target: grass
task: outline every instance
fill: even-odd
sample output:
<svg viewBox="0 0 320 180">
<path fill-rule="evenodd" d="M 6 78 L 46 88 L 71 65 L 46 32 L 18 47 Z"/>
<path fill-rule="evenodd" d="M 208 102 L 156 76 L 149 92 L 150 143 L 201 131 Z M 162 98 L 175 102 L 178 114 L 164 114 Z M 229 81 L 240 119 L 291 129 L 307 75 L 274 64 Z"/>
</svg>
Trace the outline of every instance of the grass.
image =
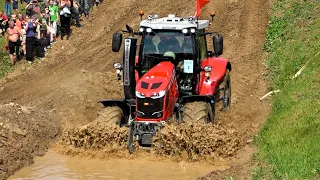
<svg viewBox="0 0 320 180">
<path fill-rule="evenodd" d="M 11 71 L 12 69 L 10 65 L 10 62 L 8 53 L 4 52 L 3 50 L 5 43 L 4 37 L 0 37 L 0 78 L 4 77 L 7 73 Z M 4 10 L 4 2 L 6 1 L 0 1 L 0 9 L 3 10 Z"/>
<path fill-rule="evenodd" d="M 272 111 L 268 119 L 261 130 L 255 141 L 260 150 L 258 158 L 262 164 L 267 164 L 253 170 L 253 179 L 262 179 L 268 177 L 268 179 L 313 179 L 320 174 L 320 0 L 280 0 L 274 2 L 272 9 L 272 13 L 267 31 L 267 42 L 265 47 L 269 54 L 267 64 L 270 71 L 270 88 L 275 90 L 280 89 L 281 91 L 274 98 L 272 102 Z M 292 76 L 309 61 L 303 72 L 296 78 L 292 80 Z"/>
</svg>

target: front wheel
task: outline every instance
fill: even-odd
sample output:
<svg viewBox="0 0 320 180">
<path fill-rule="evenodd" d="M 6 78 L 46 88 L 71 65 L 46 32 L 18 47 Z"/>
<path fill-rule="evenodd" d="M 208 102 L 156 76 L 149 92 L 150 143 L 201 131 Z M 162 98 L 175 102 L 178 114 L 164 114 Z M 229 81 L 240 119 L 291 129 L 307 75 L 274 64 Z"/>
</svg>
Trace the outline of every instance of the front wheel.
<svg viewBox="0 0 320 180">
<path fill-rule="evenodd" d="M 208 123 L 212 123 L 214 122 L 215 114 L 215 110 L 214 105 L 211 105 L 210 103 L 202 101 L 199 101 L 195 102 L 190 102 L 185 104 L 184 106 L 183 117 L 183 121 L 191 121 L 203 123 L 208 124 Z"/>
<path fill-rule="evenodd" d="M 123 122 L 124 118 L 122 109 L 120 107 L 114 106 L 112 107 L 104 107 L 98 114 L 97 121 L 105 122 L 109 124 L 112 124 L 120 126 L 124 123 Z"/>
</svg>

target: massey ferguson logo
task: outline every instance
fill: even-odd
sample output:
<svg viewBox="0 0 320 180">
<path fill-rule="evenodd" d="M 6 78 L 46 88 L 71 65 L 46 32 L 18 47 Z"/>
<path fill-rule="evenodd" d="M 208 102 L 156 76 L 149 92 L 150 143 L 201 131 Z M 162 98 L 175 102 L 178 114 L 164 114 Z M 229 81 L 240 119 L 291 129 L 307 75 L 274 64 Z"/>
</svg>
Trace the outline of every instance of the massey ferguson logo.
<svg viewBox="0 0 320 180">
<path fill-rule="evenodd" d="M 131 41 L 130 39 L 126 39 L 125 42 L 125 48 L 124 61 L 125 59 L 124 66 L 124 71 L 123 69 L 124 75 L 124 85 L 128 85 L 128 86 L 130 85 L 129 74 L 129 66 L 130 50 Z"/>
</svg>

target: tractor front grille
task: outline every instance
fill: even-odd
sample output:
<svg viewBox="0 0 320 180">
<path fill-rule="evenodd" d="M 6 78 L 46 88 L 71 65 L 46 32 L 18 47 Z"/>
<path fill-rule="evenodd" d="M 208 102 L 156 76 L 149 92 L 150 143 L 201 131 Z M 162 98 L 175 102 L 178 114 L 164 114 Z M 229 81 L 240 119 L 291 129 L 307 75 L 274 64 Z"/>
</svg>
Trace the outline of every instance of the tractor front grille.
<svg viewBox="0 0 320 180">
<path fill-rule="evenodd" d="M 137 117 L 141 118 L 150 119 L 157 119 L 162 117 L 163 115 L 164 101 L 164 97 L 156 99 L 148 98 L 137 98 Z"/>
</svg>

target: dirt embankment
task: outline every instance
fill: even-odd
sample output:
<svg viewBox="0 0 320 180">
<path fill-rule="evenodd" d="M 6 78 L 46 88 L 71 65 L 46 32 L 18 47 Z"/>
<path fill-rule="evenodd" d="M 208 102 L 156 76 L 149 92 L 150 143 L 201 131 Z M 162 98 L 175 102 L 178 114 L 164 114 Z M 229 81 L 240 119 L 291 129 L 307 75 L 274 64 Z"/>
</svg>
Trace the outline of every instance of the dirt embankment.
<svg viewBox="0 0 320 180">
<path fill-rule="evenodd" d="M 14 73 L 0 82 L 0 103 L 16 102 L 25 106 L 32 106 L 50 111 L 54 109 L 63 127 L 67 129 L 61 137 L 75 138 L 64 142 L 76 142 L 84 146 L 92 146 L 90 138 L 97 137 L 109 138 L 108 133 L 101 133 L 106 130 L 103 125 L 99 128 L 92 124 L 101 106 L 96 102 L 105 98 L 120 98 L 122 94 L 121 84 L 117 82 L 111 65 L 117 61 L 121 61 L 122 53 L 111 53 L 111 38 L 113 32 L 123 27 L 127 23 L 133 26 L 138 24 L 140 17 L 136 14 L 140 10 L 144 10 L 146 14 L 156 13 L 163 17 L 173 13 L 187 17 L 194 14 L 195 5 L 187 0 L 140 1 L 136 0 L 115 0 L 113 1 L 106 1 L 93 12 L 83 29 L 74 29 L 72 38 L 68 41 L 59 41 L 54 45 L 51 53 L 41 63 Z M 221 124 L 222 132 L 218 125 L 216 130 L 209 131 L 216 134 L 208 137 L 210 143 L 218 143 L 218 134 L 222 138 L 221 142 L 224 147 L 215 149 L 216 154 L 226 155 L 231 152 L 232 158 L 228 161 L 235 166 L 242 167 L 239 171 L 231 168 L 224 174 L 237 174 L 241 177 L 249 175 L 241 171 L 247 171 L 250 165 L 250 157 L 254 150 L 245 144 L 252 142 L 252 138 L 257 132 L 260 126 L 266 118 L 270 108 L 268 104 L 259 103 L 259 97 L 267 91 L 263 74 L 264 68 L 263 63 L 264 57 L 263 46 L 265 35 L 265 30 L 268 20 L 268 0 L 255 1 L 249 0 L 227 0 L 225 1 L 212 1 L 202 10 L 203 18 L 208 19 L 208 15 L 211 10 L 217 11 L 214 23 L 209 27 L 208 31 L 219 31 L 224 37 L 225 50 L 223 56 L 231 60 L 233 67 L 231 74 L 232 84 L 232 107 L 230 113 L 218 113 L 217 121 Z M 176 141 L 183 142 L 184 146 L 201 147 L 193 146 L 194 142 L 188 141 L 196 138 L 188 139 L 182 139 L 179 134 L 173 133 L 176 129 L 168 127 L 167 136 L 164 134 L 173 148 L 169 148 L 168 155 L 175 149 L 180 148 L 180 144 L 174 145 Z M 102 135 L 89 136 L 89 141 L 82 137 L 81 128 L 93 134 L 97 133 Z M 120 131 L 117 136 L 116 140 L 123 138 L 124 131 Z M 206 137 L 209 132 L 198 135 L 200 139 Z M 214 179 L 218 177 L 214 173 L 206 177 Z M 78 154 L 87 154 L 80 149 Z M 229 131 L 230 127 L 234 127 L 236 131 Z M 189 133 L 193 133 L 194 129 L 189 129 Z M 69 152 L 74 152 L 75 148 L 71 148 Z M 28 156 L 30 163 L 33 156 Z M 211 43 L 207 46 L 212 49 Z M 227 147 L 236 147 L 231 150 Z M 40 136 L 37 140 L 42 140 Z M 82 127 L 87 124 L 86 128 Z"/>
<path fill-rule="evenodd" d="M 2 105 L 0 105 L 0 179 L 4 179 L 13 174 L 17 170 L 24 166 L 31 164 L 34 157 L 44 155 L 50 144 L 60 133 L 60 129 L 57 121 L 52 118 L 52 112 L 47 112 L 24 107 L 13 103 Z"/>
</svg>

